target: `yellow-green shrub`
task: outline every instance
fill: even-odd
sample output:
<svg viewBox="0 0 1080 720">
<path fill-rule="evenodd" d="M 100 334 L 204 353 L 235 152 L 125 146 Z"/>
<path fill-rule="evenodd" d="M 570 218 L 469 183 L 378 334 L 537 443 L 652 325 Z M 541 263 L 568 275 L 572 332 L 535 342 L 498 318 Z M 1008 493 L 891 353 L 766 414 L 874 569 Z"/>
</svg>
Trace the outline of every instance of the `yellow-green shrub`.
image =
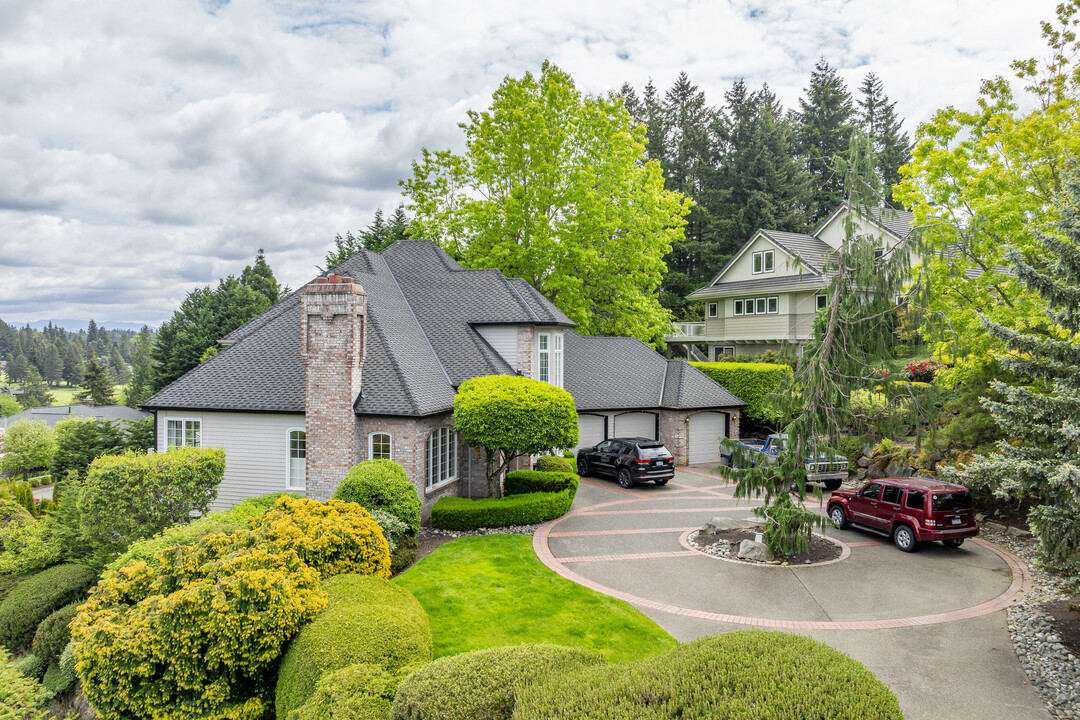
<svg viewBox="0 0 1080 720">
<path fill-rule="evenodd" d="M 268 540 L 293 549 L 305 563 L 317 569 L 323 578 L 344 573 L 351 573 L 389 578 L 390 572 L 389 549 L 382 529 L 366 510 L 356 503 L 333 500 L 322 503 L 308 499 L 285 496 L 278 499 L 270 510 L 254 521 L 254 530 Z"/>
<path fill-rule="evenodd" d="M 415 487 L 410 481 L 403 467 L 396 462 L 386 459 L 375 459 L 362 462 L 351 468 L 339 484 L 333 495 L 334 499 L 357 503 L 369 510 L 380 509 L 390 513 L 406 523 L 414 536 L 420 527 L 422 502 Z"/>
<path fill-rule="evenodd" d="M 389 717 L 392 702 L 398 685 L 412 668 L 391 672 L 379 665 L 367 663 L 360 663 L 324 675 L 319 681 L 310 699 L 300 709 L 291 711 L 285 720 L 384 720 Z"/>
<path fill-rule="evenodd" d="M 0 648 L 0 718 L 16 720 L 46 720 L 50 715 L 45 707 L 53 695 L 36 680 L 22 674 L 16 667 L 5 649 Z"/>
<path fill-rule="evenodd" d="M 723 718 L 730 720 L 789 720 L 793 718 L 843 718 L 847 720 L 903 720 L 896 697 L 857 661 L 813 639 L 784 633 L 751 630 L 726 633 L 690 642 L 647 660 L 590 669 L 582 673 L 553 673 L 518 693 L 513 720 L 666 720 L 676 717 L 692 720 Z"/>
<path fill-rule="evenodd" d="M 765 407 L 763 402 L 766 396 L 778 388 L 786 376 L 790 377 L 793 373 L 792 368 L 786 365 L 762 363 L 720 362 L 690 362 L 691 365 L 697 368 L 748 405 L 742 411 L 747 417 L 764 422 L 774 422 L 777 418 L 776 414 Z"/>
<path fill-rule="evenodd" d="M 410 666 L 430 662 L 432 655 L 432 637 L 427 614 L 409 591 L 382 579 L 355 575 L 340 575 L 322 582 L 329 599 L 329 605 L 314 621 L 302 629 L 290 645 L 280 664 L 276 691 L 275 706 L 277 718 L 286 718 L 310 699 L 321 677 L 332 671 L 360 663 L 374 664 L 391 672 Z"/>
</svg>

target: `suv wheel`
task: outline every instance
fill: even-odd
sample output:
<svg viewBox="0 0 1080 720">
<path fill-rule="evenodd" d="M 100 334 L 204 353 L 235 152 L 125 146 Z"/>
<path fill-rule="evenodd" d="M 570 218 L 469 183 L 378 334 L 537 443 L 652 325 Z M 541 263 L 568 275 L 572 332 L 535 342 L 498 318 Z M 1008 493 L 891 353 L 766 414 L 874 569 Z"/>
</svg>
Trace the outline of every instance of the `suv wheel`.
<svg viewBox="0 0 1080 720">
<path fill-rule="evenodd" d="M 962 537 L 957 539 L 952 539 L 942 540 L 943 544 L 947 547 L 954 548 L 958 548 L 963 544 L 964 540 Z"/>
<path fill-rule="evenodd" d="M 579 476 L 584 477 L 589 475 L 589 463 L 585 457 L 580 457 L 577 461 L 577 467 Z"/>
<path fill-rule="evenodd" d="M 829 517 L 839 529 L 844 529 L 848 524 L 845 511 L 842 506 L 838 504 L 833 504 L 829 510 Z"/>
<path fill-rule="evenodd" d="M 914 533 L 910 526 L 902 524 L 896 527 L 893 535 L 894 543 L 899 550 L 906 552 L 912 552 L 916 549 L 917 543 Z"/>
<path fill-rule="evenodd" d="M 629 470 L 625 468 L 623 468 L 618 471 L 618 481 L 621 487 L 628 489 L 634 487 L 635 483 Z"/>
</svg>

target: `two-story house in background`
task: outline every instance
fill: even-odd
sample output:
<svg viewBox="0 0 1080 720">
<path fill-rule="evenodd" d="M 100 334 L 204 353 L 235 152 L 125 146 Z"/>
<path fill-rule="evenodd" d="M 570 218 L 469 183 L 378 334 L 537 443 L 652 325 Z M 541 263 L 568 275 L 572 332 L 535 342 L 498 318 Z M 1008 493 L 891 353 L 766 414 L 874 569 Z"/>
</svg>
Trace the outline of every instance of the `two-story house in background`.
<svg viewBox="0 0 1080 720">
<path fill-rule="evenodd" d="M 300 491 L 319 501 L 330 497 L 347 470 L 364 459 L 387 458 L 402 464 L 428 509 L 440 495 L 478 496 L 488 491 L 481 451 L 465 446 L 453 424 L 453 402 L 457 387 L 468 378 L 492 374 L 521 375 L 564 387 L 575 399 L 579 421 L 579 446 L 591 446 L 608 437 L 643 437 L 665 441 L 678 463 L 717 462 L 720 436 L 738 438 L 741 400 L 682 360 L 668 360 L 635 338 L 583 336 L 574 331 L 574 323 L 528 283 L 489 269 L 466 270 L 431 241 L 399 241 L 380 252 L 360 251 L 225 337 L 223 350 L 150 398 L 142 407 L 155 413 L 157 451 L 183 445 L 226 449 L 226 469 L 215 506 L 225 508 L 245 498 L 280 490 Z"/>
<path fill-rule="evenodd" d="M 707 285 L 687 296 L 704 303 L 704 322 L 676 323 L 675 333 L 664 338 L 672 350 L 686 356 L 702 359 L 695 346 L 706 346 L 708 361 L 730 356 L 759 354 L 769 350 L 778 351 L 794 348 L 798 353 L 810 338 L 814 315 L 828 304 L 825 291 L 831 281 L 826 266 L 829 254 L 840 247 L 845 237 L 844 221 L 852 211 L 845 204 L 831 214 L 810 235 L 762 229 L 757 231 Z M 878 234 L 883 240 L 885 249 L 890 248 L 911 235 L 914 216 L 909 212 L 870 207 L 861 215 L 854 218 L 858 232 Z"/>
</svg>

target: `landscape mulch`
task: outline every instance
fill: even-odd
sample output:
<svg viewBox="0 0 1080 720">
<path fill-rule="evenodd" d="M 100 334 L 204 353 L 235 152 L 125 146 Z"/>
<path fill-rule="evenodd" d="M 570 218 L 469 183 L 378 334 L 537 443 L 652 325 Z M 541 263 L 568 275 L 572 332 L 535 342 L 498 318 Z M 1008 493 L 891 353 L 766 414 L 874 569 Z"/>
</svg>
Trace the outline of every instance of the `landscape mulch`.
<svg viewBox="0 0 1080 720">
<path fill-rule="evenodd" d="M 814 534 L 809 552 L 785 558 L 776 558 L 781 562 L 787 562 L 791 564 L 806 564 L 806 559 L 812 564 L 825 562 L 839 558 L 842 552 L 841 547 Z M 707 533 L 700 531 L 694 539 L 695 543 L 700 546 L 708 546 L 716 544 L 720 540 L 727 540 L 730 544 L 731 549 L 727 555 L 728 559 L 737 559 L 739 544 L 746 539 L 755 540 L 756 530 L 732 530 L 718 533 Z M 753 564 L 751 560 L 746 563 Z"/>
<path fill-rule="evenodd" d="M 1080 596 L 1069 599 L 1046 604 L 1042 608 L 1051 616 L 1053 629 L 1061 639 L 1061 643 L 1075 655 L 1080 655 Z"/>
</svg>

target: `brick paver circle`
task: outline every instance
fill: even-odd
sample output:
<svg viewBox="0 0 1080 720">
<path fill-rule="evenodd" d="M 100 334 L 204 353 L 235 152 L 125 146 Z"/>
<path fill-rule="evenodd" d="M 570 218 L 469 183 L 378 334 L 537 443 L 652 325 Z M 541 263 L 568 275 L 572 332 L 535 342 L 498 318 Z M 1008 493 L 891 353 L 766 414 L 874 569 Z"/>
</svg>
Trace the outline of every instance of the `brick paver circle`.
<svg viewBox="0 0 1080 720">
<path fill-rule="evenodd" d="M 717 560 L 724 560 L 695 549 L 686 539 L 697 527 L 668 527 L 625 530 L 590 530 L 568 533 L 553 532 L 565 520 L 586 516 L 672 514 L 707 511 L 712 512 L 741 511 L 746 513 L 747 508 L 717 508 L 713 507 L 632 509 L 618 506 L 645 502 L 653 503 L 671 500 L 733 500 L 732 495 L 709 488 L 692 488 L 672 491 L 658 497 L 643 496 L 628 491 L 614 490 L 635 497 L 600 503 L 571 511 L 562 517 L 540 525 L 533 537 L 534 552 L 542 562 L 561 576 L 586 587 L 644 608 L 718 622 L 777 629 L 826 630 L 874 630 L 922 626 L 970 619 L 1000 611 L 1019 599 L 1031 589 L 1032 580 L 1026 565 L 1017 557 L 995 545 L 977 538 L 971 541 L 995 554 L 1006 564 L 1011 574 L 1011 581 L 1007 589 L 994 598 L 963 608 L 932 614 L 871 620 L 843 621 L 811 621 L 753 617 L 713 612 L 676 605 L 612 588 L 574 572 L 567 565 L 581 562 L 630 560 L 701 555 Z M 650 552 L 615 555 L 596 555 L 556 558 L 548 545 L 551 537 L 662 533 L 680 531 L 680 543 L 686 549 L 673 552 Z M 849 558 L 850 544 L 836 541 L 843 549 L 841 558 L 829 562 L 810 565 L 806 569 L 822 567 Z M 795 570 L 803 566 L 769 566 L 765 567 Z M 583 479 L 583 483 L 611 489 L 603 484 Z M 696 493 L 706 496 L 701 498 L 688 498 L 684 496 Z M 877 543 L 853 543 L 857 546 Z"/>
</svg>

